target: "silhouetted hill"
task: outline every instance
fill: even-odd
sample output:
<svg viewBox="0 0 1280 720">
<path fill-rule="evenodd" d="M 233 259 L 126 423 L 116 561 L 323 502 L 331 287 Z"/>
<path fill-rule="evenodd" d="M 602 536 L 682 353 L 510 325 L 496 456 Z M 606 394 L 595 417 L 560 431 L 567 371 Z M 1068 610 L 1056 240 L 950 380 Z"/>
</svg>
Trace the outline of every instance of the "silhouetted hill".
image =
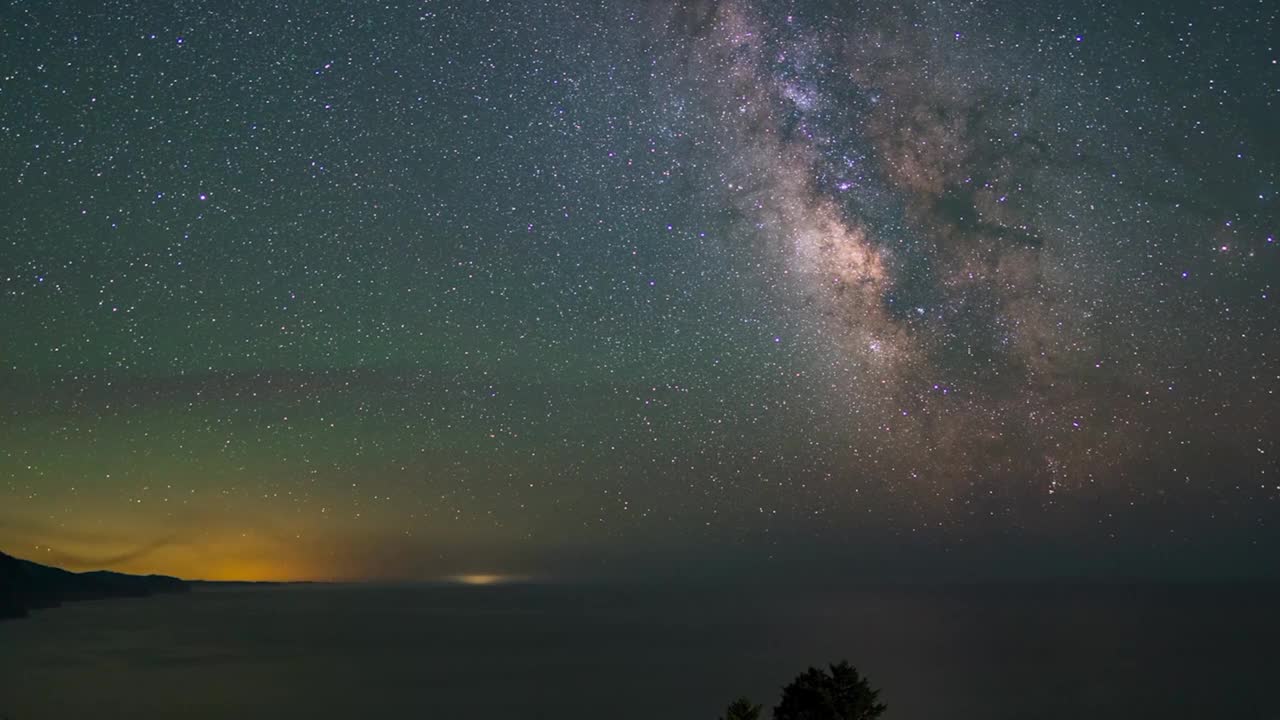
<svg viewBox="0 0 1280 720">
<path fill-rule="evenodd" d="M 77 573 L 24 560 L 0 552 L 0 619 L 25 617 L 30 609 L 57 607 L 65 602 L 121 597 L 143 597 L 159 593 L 181 593 L 190 591 L 190 586 L 181 579 L 158 575 L 140 576 L 104 571 Z"/>
</svg>

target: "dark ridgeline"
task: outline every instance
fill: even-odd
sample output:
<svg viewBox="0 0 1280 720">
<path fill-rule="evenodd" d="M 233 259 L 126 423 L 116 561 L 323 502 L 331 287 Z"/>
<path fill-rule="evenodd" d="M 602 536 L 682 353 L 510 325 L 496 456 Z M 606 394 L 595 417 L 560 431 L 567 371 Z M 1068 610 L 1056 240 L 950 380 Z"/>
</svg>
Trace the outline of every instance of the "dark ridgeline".
<svg viewBox="0 0 1280 720">
<path fill-rule="evenodd" d="M 157 575 L 140 576 L 104 571 L 76 573 L 16 558 L 0 552 L 0 620 L 25 617 L 29 610 L 56 607 L 62 603 L 118 597 L 143 597 L 160 593 L 184 593 L 190 590 L 189 583 L 177 578 Z"/>
</svg>

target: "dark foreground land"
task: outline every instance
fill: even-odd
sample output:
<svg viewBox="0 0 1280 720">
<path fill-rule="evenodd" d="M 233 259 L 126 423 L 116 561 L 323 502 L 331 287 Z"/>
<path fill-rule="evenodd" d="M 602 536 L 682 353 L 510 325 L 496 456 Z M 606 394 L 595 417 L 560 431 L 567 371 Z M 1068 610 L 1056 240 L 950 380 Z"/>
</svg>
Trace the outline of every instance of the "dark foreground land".
<svg viewBox="0 0 1280 720">
<path fill-rule="evenodd" d="M 0 552 L 0 620 L 26 617 L 31 610 L 58 607 L 64 603 L 122 597 L 144 597 L 156 594 L 189 592 L 191 586 L 185 581 L 173 577 L 157 575 L 139 576 L 106 571 L 76 573 L 24 560 Z"/>
</svg>

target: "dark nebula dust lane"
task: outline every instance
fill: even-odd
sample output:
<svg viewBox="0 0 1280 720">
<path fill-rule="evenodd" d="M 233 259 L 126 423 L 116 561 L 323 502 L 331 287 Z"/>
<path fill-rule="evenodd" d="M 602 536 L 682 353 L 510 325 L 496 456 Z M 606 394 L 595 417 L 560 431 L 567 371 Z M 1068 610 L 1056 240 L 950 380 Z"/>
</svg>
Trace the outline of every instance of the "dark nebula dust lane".
<svg viewBox="0 0 1280 720">
<path fill-rule="evenodd" d="M 911 485 L 921 504 L 948 517 L 983 514 L 1011 499 L 1044 509 L 1073 494 L 1110 503 L 1174 486 L 1185 496 L 1222 492 L 1213 479 L 1192 480 L 1186 469 L 1223 463 L 1233 468 L 1228 483 L 1256 501 L 1274 493 L 1272 440 L 1275 368 L 1267 269 L 1274 270 L 1274 197 L 1243 194 L 1217 208 L 1190 200 L 1229 180 L 1212 171 L 1233 158 L 1258 187 L 1274 182 L 1276 148 L 1245 109 L 1257 98 L 1238 97 L 1233 138 L 1217 138 L 1222 156 L 1189 158 L 1171 151 L 1171 135 L 1204 125 L 1166 75 L 1182 63 L 1156 54 L 1170 31 L 1154 12 L 1118 11 L 1106 20 L 1022 17 L 999 23 L 990 11 L 932 5 L 901 9 L 861 3 L 823 10 L 722 2 L 670 10 L 678 61 L 656 84 L 701 99 L 706 122 L 693 146 L 706 149 L 720 195 L 737 213 L 736 233 L 777 262 L 765 270 L 784 318 L 804 330 L 823 396 L 806 405 L 847 411 L 850 445 L 897 469 L 867 480 Z M 1201 293 L 1242 281 L 1255 287 L 1249 310 L 1212 312 Z M 1226 346 L 1246 383 L 1208 369 Z M 1195 288 L 1185 267 L 1196 266 L 1206 282 Z M 1236 484 L 1243 475 L 1260 481 L 1249 491 Z M 1213 420 L 1193 420 L 1218 401 Z"/>
<path fill-rule="evenodd" d="M 997 575 L 1246 575 L 1269 572 L 1280 493 L 1277 434 L 1280 141 L 1273 129 L 1280 75 L 1276 11 L 1261 2 L 1227 10 L 1204 3 L 1030 4 L 1016 8 L 972 4 L 723 0 L 692 2 L 419 3 L 366 9 L 118 4 L 102 9 L 16 5 L 0 10 L 0 508 L 0 546 L 33 557 L 114 558 L 113 567 L 215 577 L 435 577 L 460 574 L 623 575 L 717 568 L 751 573 L 807 566 L 794 558 L 832 558 L 869 575 L 901 568 Z"/>
</svg>

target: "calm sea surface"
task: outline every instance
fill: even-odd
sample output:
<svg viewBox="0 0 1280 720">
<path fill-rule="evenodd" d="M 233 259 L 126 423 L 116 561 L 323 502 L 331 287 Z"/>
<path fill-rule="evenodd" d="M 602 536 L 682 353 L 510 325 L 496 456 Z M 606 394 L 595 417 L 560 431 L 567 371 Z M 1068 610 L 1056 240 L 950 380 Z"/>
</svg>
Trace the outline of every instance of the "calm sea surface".
<svg viewBox="0 0 1280 720">
<path fill-rule="evenodd" d="M 0 717 L 13 720 L 147 718 L 395 718 L 714 719 L 729 700 L 744 693 L 771 707 L 782 685 L 807 666 L 847 658 L 883 690 L 888 720 L 958 719 L 1280 719 L 1280 587 L 1273 585 L 1165 585 L 1107 586 L 992 585 L 967 587 L 899 587 L 846 590 L 709 589 L 543 586 L 449 587 L 313 587 L 200 591 L 187 596 L 85 603 L 37 613 L 30 620 L 0 623 Z"/>
</svg>

